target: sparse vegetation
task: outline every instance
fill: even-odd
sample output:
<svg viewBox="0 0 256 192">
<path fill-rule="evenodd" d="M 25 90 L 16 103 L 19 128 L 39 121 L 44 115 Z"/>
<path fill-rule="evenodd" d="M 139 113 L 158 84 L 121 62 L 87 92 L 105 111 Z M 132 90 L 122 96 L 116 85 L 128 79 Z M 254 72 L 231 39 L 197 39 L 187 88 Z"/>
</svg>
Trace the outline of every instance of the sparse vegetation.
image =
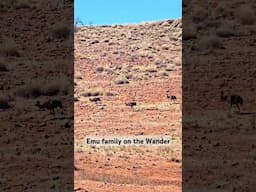
<svg viewBox="0 0 256 192">
<path fill-rule="evenodd" d="M 218 28 L 216 32 L 217 35 L 221 37 L 227 37 L 234 36 L 234 28 L 231 23 L 230 25 L 228 22 L 224 22 L 221 26 L 221 27 Z"/>
<path fill-rule="evenodd" d="M 183 40 L 195 39 L 197 36 L 197 31 L 195 27 L 191 25 L 189 26 L 183 30 L 182 36 Z"/>
<path fill-rule="evenodd" d="M 175 134 L 180 135 L 180 122 L 179 115 L 181 112 L 181 104 L 170 105 L 164 94 L 163 89 L 166 89 L 166 83 L 170 85 L 170 89 L 176 92 L 180 89 L 176 85 L 180 84 L 181 60 L 180 56 L 181 50 L 181 28 L 176 26 L 181 25 L 181 21 L 165 21 L 157 23 L 149 23 L 145 25 L 111 26 L 83 27 L 75 36 L 75 42 L 77 42 L 76 54 L 81 55 L 77 61 L 76 76 L 83 73 L 84 79 L 78 81 L 75 90 L 75 97 L 80 99 L 75 105 L 75 111 L 84 126 L 79 127 L 79 133 L 76 131 L 76 136 L 80 138 L 82 132 L 87 134 L 99 132 L 99 134 L 113 134 L 124 131 L 127 135 L 147 135 L 149 131 L 155 134 L 159 133 L 159 127 L 163 135 L 168 128 L 177 138 Z M 118 172 L 125 174 L 127 170 L 132 173 L 135 172 L 142 172 L 150 168 L 163 170 L 172 163 L 173 166 L 180 167 L 180 162 L 181 156 L 180 147 L 181 139 L 174 140 L 172 140 L 174 145 L 165 149 L 146 147 L 128 147 L 88 146 L 82 140 L 78 139 L 75 145 L 75 154 L 79 153 L 79 157 L 75 155 L 75 164 L 80 160 L 84 159 L 84 155 L 89 154 L 96 158 L 91 162 L 85 161 L 75 169 L 76 175 L 78 181 L 86 181 L 89 179 L 115 183 L 144 183 L 144 180 L 152 186 L 154 181 L 159 183 L 158 179 L 150 178 L 147 176 L 138 175 L 138 181 L 131 180 L 134 174 L 130 174 L 125 178 L 112 178 L 112 175 Z M 97 171 L 93 173 L 84 172 L 82 167 L 86 164 L 90 166 L 96 163 L 100 170 L 105 170 L 109 168 L 114 168 L 107 173 L 102 174 Z M 163 182 L 170 182 L 172 177 L 164 176 Z M 148 157 L 156 158 L 155 162 L 147 162 Z M 84 114 L 92 113 L 89 118 L 83 118 Z M 128 129 L 135 124 L 139 129 Z M 98 158 L 98 154 L 104 155 L 104 159 Z M 137 165 L 132 165 L 133 160 L 137 161 Z M 137 154 L 141 154 L 140 159 L 137 158 Z M 175 158 L 173 163 L 169 160 Z M 145 116 L 142 113 L 150 114 Z M 111 54 L 116 50 L 116 54 Z M 108 130 L 104 129 L 108 126 Z"/>
<path fill-rule="evenodd" d="M 93 90 L 87 90 L 86 92 L 82 93 L 82 96 L 87 97 L 93 97 L 102 96 L 103 94 L 103 92 L 101 90 L 97 89 Z"/>
<path fill-rule="evenodd" d="M 193 12 L 193 21 L 196 23 L 202 22 L 203 21 L 207 18 L 208 14 L 206 10 L 202 7 L 197 7 L 197 9 L 196 9 L 194 14 Z"/>
<path fill-rule="evenodd" d="M 102 66 L 98 67 L 97 66 L 96 71 L 101 73 L 102 72 L 104 71 L 104 67 L 100 67 Z"/>
<path fill-rule="evenodd" d="M 8 70 L 5 64 L 0 61 L 0 72 L 4 72 L 8 71 Z"/>
<path fill-rule="evenodd" d="M 5 96 L 0 96 L 0 109 L 6 109 L 10 107 L 9 104 L 8 98 Z"/>
<path fill-rule="evenodd" d="M 106 96 L 110 96 L 111 97 L 112 96 L 116 96 L 118 94 L 110 92 L 106 92 L 105 94 Z"/>
<path fill-rule="evenodd" d="M 46 96 L 52 96 L 56 95 L 61 94 L 67 95 L 68 93 L 68 87 L 67 83 L 62 80 L 58 80 L 60 81 L 52 81 L 49 83 L 45 84 L 42 88 L 42 94 Z"/>
<path fill-rule="evenodd" d="M 212 36 L 208 36 L 202 37 L 202 38 L 199 42 L 199 47 L 203 48 L 204 49 L 211 50 L 215 49 L 219 49 L 223 48 L 223 45 L 221 40 L 215 35 L 210 35 Z"/>
<path fill-rule="evenodd" d="M 9 56 L 20 57 L 20 52 L 19 54 L 18 48 L 14 40 L 10 39 L 6 39 L 1 46 L 1 50 L 0 51 L 1 55 L 9 57 Z"/>
<path fill-rule="evenodd" d="M 40 86 L 38 83 L 31 83 L 24 85 L 20 87 L 16 90 L 16 94 L 19 96 L 26 98 L 40 97 L 38 96 L 42 95 L 42 92 Z"/>
<path fill-rule="evenodd" d="M 26 84 L 20 87 L 16 90 L 16 94 L 19 96 L 26 98 L 35 98 L 41 96 L 54 96 L 59 94 L 63 94 L 64 95 L 68 94 L 68 87 L 69 87 L 65 82 L 64 80 L 59 80 L 55 81 L 53 80 L 51 81 L 46 83 L 40 82 L 42 83 L 36 82 L 34 82 Z"/>
<path fill-rule="evenodd" d="M 63 0 L 54 0 L 56 1 L 48 0 L 42 0 L 38 1 L 34 0 L 1 0 L 0 3 L 0 10 L 6 10 L 12 8 L 18 9 L 19 8 L 35 8 L 47 10 L 51 10 L 57 7 L 60 7 L 64 5 L 65 1 Z"/>
<path fill-rule="evenodd" d="M 68 39 L 71 34 L 71 30 L 69 26 L 64 22 L 62 22 L 55 24 L 53 27 L 53 35 L 55 38 L 62 39 Z"/>
<path fill-rule="evenodd" d="M 128 84 L 129 82 L 129 80 L 124 76 L 119 76 L 115 79 L 114 83 L 115 81 L 115 84 Z"/>
<path fill-rule="evenodd" d="M 165 77 L 163 76 L 168 76 L 170 75 L 166 72 L 164 71 L 160 71 L 162 72 L 159 72 L 159 75 Z"/>
<path fill-rule="evenodd" d="M 237 13 L 237 17 L 240 23 L 244 25 L 253 25 L 255 23 L 255 19 L 256 19 L 254 11 L 251 7 L 247 6 L 242 6 L 238 9 Z"/>
</svg>

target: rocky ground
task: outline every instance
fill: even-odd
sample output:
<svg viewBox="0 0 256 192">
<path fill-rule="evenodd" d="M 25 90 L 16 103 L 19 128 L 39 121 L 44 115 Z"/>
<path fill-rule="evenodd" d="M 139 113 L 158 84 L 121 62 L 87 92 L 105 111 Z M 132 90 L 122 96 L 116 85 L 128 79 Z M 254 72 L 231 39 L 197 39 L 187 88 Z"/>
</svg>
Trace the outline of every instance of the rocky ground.
<svg viewBox="0 0 256 192">
<path fill-rule="evenodd" d="M 81 27 L 75 34 L 75 153 L 75 190 L 95 192 L 99 191 L 125 191 L 170 192 L 181 191 L 181 94 L 181 20 L 169 20 L 160 22 L 146 23 L 135 25 L 124 25 L 88 27 Z M 166 147 L 91 147 L 85 145 L 83 139 L 89 135 L 115 135 L 119 136 L 134 135 L 167 135 L 173 137 L 173 145 Z M 177 100 L 175 104 L 170 104 L 170 100 L 166 96 L 167 91 L 176 96 Z M 136 106 L 132 109 L 124 104 L 128 102 L 136 102 Z M 98 97 L 100 102 L 94 102 Z"/>
</svg>

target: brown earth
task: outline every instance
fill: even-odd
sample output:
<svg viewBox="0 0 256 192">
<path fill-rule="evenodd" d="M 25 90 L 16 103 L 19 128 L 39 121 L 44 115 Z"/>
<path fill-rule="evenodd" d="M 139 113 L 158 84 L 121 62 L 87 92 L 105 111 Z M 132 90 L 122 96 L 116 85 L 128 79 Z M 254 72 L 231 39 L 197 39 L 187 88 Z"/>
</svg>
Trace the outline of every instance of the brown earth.
<svg viewBox="0 0 256 192">
<path fill-rule="evenodd" d="M 26 191 L 69 191 L 73 189 L 73 131 L 72 127 L 73 113 L 73 71 L 73 47 L 73 14 L 72 16 L 73 7 L 71 1 L 59 1 L 53 5 L 49 0 L 40 2 L 46 2 L 48 6 L 43 6 L 38 0 L 32 4 L 28 1 L 17 0 L 15 1 L 0 1 L 0 8 L 0 75 L 1 79 L 0 86 L 0 156 L 1 160 L 0 169 L 0 191 L 15 191 L 19 192 Z M 63 113 L 59 109 L 54 116 L 48 109 L 42 110 L 35 106 L 36 101 L 46 102 L 50 99 L 57 99 L 61 101 L 63 105 Z M 59 25 L 61 17 L 65 17 L 66 23 L 62 26 L 71 27 L 66 38 L 56 38 L 54 34 L 55 25 Z M 49 94 L 51 91 L 65 89 L 65 94 L 60 91 Z M 23 3 L 17 7 L 16 3 Z M 69 123 L 69 129 L 67 128 L 66 123 Z"/>
<path fill-rule="evenodd" d="M 181 191 L 181 81 L 181 20 L 170 20 L 161 22 L 147 23 L 136 25 L 126 25 L 87 27 L 80 28 L 75 34 L 75 124 L 75 190 L 95 192 L 105 191 L 154 191 L 169 192 Z M 165 135 L 172 136 L 174 140 L 170 147 L 90 147 L 85 145 L 83 139 L 90 135 L 115 135 L 119 136 L 134 135 Z M 177 97 L 177 102 L 172 105 L 166 95 L 168 90 Z M 138 104 L 132 109 L 124 104 L 124 103 L 134 101 Z M 89 100 L 93 98 L 100 98 L 101 102 L 96 103 Z"/>
<path fill-rule="evenodd" d="M 182 118 L 183 126 L 182 134 L 183 140 L 183 171 L 184 191 L 254 191 L 256 184 L 254 179 L 256 174 L 255 167 L 255 156 L 256 152 L 255 147 L 255 106 L 256 102 L 255 97 L 255 87 L 256 83 L 255 76 L 256 72 L 255 63 L 255 44 L 256 40 L 255 25 L 256 21 L 255 16 L 255 1 L 220 1 L 212 0 L 205 2 L 193 1 L 183 1 L 183 51 L 182 55 L 183 59 L 183 114 Z M 241 113 L 237 112 L 235 105 L 230 112 L 230 103 L 221 101 L 221 91 L 224 91 L 225 95 L 235 94 L 241 96 L 244 102 L 241 108 Z"/>
</svg>

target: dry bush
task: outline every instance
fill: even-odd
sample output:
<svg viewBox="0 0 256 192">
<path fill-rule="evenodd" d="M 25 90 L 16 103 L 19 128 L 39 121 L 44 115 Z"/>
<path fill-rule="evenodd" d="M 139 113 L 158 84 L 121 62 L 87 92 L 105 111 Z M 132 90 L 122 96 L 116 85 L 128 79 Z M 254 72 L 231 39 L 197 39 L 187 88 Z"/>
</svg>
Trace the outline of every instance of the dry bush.
<svg viewBox="0 0 256 192">
<path fill-rule="evenodd" d="M 142 73 L 137 73 L 133 75 L 133 79 L 136 80 L 142 80 L 146 78 L 144 74 Z"/>
<path fill-rule="evenodd" d="M 96 71 L 100 73 L 104 71 L 104 67 L 100 66 L 101 67 L 97 67 L 96 70 Z"/>
<path fill-rule="evenodd" d="M 10 8 L 36 8 L 42 10 L 52 10 L 57 8 L 61 8 L 64 6 L 65 2 L 65 0 L 28 0 L 1 0 L 0 3 L 0 10 L 6 10 Z"/>
<path fill-rule="evenodd" d="M 42 90 L 41 92 L 40 84 L 36 83 L 31 83 L 24 85 L 20 87 L 16 90 L 16 94 L 19 96 L 26 98 L 33 98 L 38 97 L 42 95 Z"/>
<path fill-rule="evenodd" d="M 14 40 L 10 39 L 6 39 L 6 41 L 5 39 L 1 46 L 1 50 L 0 51 L 1 55 L 9 57 L 8 56 L 20 57 L 20 52 L 19 54 L 18 48 Z"/>
<path fill-rule="evenodd" d="M 68 39 L 71 34 L 71 30 L 69 26 L 64 22 L 62 22 L 55 24 L 53 27 L 53 35 L 55 38 L 62 39 Z"/>
<path fill-rule="evenodd" d="M 147 67 L 142 67 L 141 70 L 142 72 L 146 72 L 153 73 L 157 72 L 157 68 L 154 66 L 145 66 Z"/>
<path fill-rule="evenodd" d="M 43 87 L 42 85 L 41 93 L 42 91 L 42 95 L 48 96 L 52 96 L 61 94 L 66 95 L 68 94 L 68 89 L 69 85 L 67 85 L 66 81 L 62 80 L 58 80 L 56 81 L 51 81 L 50 83 L 46 83 Z"/>
<path fill-rule="evenodd" d="M 129 82 L 129 80 L 124 76 L 121 75 L 117 77 L 114 82 L 116 83 L 114 84 L 128 84 Z"/>
<path fill-rule="evenodd" d="M 0 109 L 8 109 L 10 107 L 8 98 L 5 96 L 0 96 Z"/>
<path fill-rule="evenodd" d="M 132 79 L 133 75 L 132 73 L 129 73 L 124 76 L 128 79 Z"/>
<path fill-rule="evenodd" d="M 193 19 L 192 17 L 193 22 L 198 23 L 203 21 L 207 18 L 208 14 L 206 10 L 204 9 L 206 8 L 201 7 L 197 7 L 197 8 L 192 15 L 193 15 Z"/>
<path fill-rule="evenodd" d="M 234 24 L 230 23 L 232 22 L 227 22 L 227 21 L 223 23 L 222 24 L 217 30 L 216 33 L 219 37 L 227 37 L 234 36 Z"/>
<path fill-rule="evenodd" d="M 116 93 L 108 92 L 106 92 L 105 95 L 110 97 L 118 95 Z"/>
<path fill-rule="evenodd" d="M 99 89 L 94 89 L 96 90 L 87 90 L 86 92 L 82 93 L 82 96 L 87 97 L 91 97 L 102 96 L 103 95 L 103 91 Z"/>
<path fill-rule="evenodd" d="M 49 82 L 31 82 L 18 88 L 15 93 L 19 96 L 26 98 L 35 98 L 41 96 L 53 96 L 61 94 L 66 95 L 70 92 L 69 91 L 68 88 L 72 86 L 67 85 L 67 81 L 60 79 L 62 80 L 52 80 Z"/>
<path fill-rule="evenodd" d="M 159 75 L 163 77 L 168 76 L 169 76 L 168 72 L 164 71 L 160 71 L 159 74 Z"/>
<path fill-rule="evenodd" d="M 174 68 L 172 67 L 168 67 L 164 70 L 169 72 L 170 71 L 174 71 Z"/>
<path fill-rule="evenodd" d="M 205 49 L 211 49 L 209 50 L 216 49 L 222 49 L 223 47 L 223 45 L 221 39 L 219 38 L 215 35 L 209 35 L 211 36 L 206 36 L 202 37 L 202 38 L 199 42 L 199 47 Z"/>
<path fill-rule="evenodd" d="M 6 68 L 6 64 L 4 64 L 1 60 L 0 63 L 0 72 L 4 72 L 8 71 L 7 66 Z"/>
<path fill-rule="evenodd" d="M 236 14 L 238 19 L 241 24 L 246 25 L 253 25 L 255 22 L 255 18 L 256 20 L 254 10 L 249 6 L 241 6 L 238 10 Z"/>
<path fill-rule="evenodd" d="M 32 1 L 30 0 L 1 0 L 0 3 L 0 9 L 2 10 L 6 10 L 10 8 L 26 8 L 31 6 Z"/>
<path fill-rule="evenodd" d="M 195 39 L 197 36 L 197 31 L 196 27 L 192 26 L 194 25 L 190 25 L 185 28 L 184 29 L 182 33 L 182 39 L 184 40 Z"/>
</svg>

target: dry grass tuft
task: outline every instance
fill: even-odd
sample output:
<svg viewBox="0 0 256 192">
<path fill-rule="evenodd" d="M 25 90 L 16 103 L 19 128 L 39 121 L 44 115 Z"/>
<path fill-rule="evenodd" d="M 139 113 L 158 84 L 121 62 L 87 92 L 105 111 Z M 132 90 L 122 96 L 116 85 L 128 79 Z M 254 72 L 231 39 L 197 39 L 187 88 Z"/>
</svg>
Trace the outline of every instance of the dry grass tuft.
<svg viewBox="0 0 256 192">
<path fill-rule="evenodd" d="M 10 107 L 8 98 L 5 96 L 0 96 L 0 109 L 8 109 Z"/>
</svg>

